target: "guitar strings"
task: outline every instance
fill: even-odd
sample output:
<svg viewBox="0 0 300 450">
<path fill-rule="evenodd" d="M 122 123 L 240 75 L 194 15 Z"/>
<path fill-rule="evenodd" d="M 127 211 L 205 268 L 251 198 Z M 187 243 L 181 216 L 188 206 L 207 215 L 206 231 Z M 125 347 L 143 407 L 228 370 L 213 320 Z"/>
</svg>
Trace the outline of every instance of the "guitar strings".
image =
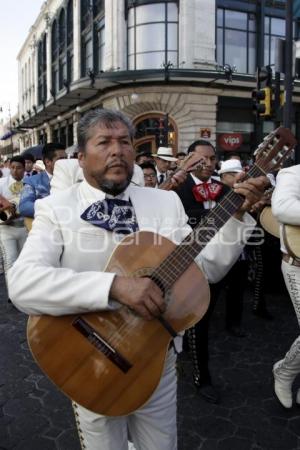
<svg viewBox="0 0 300 450">
<path fill-rule="evenodd" d="M 205 219 L 204 223 L 200 224 L 190 233 L 184 239 L 162 262 L 152 273 L 151 278 L 157 278 L 162 284 L 165 289 L 169 289 L 179 277 L 195 259 L 200 252 L 217 233 L 218 230 L 224 225 L 243 202 L 243 198 L 232 190 L 213 208 Z M 246 181 L 250 177 L 255 177 L 266 174 L 269 169 L 268 162 L 261 149 L 262 156 L 257 158 L 256 162 L 245 177 Z M 208 221 L 213 219 L 217 226 L 215 229 L 206 229 L 205 237 L 202 234 L 201 245 L 195 238 L 200 237 L 204 227 L 210 225 Z M 272 134 L 271 137 L 262 145 L 265 147 L 269 146 L 273 138 Z M 280 140 L 273 146 L 273 153 L 277 153 Z M 132 321 L 137 319 L 133 314 Z M 187 243 L 190 239 L 191 243 Z M 184 246 L 186 242 L 188 245 Z M 269 154 L 269 159 L 271 158 Z"/>
<path fill-rule="evenodd" d="M 188 267 L 199 253 L 216 234 L 218 230 L 224 225 L 238 208 L 238 203 L 243 202 L 242 197 L 231 190 L 210 212 L 205 218 L 207 223 L 200 224 L 190 233 L 183 240 L 162 262 L 152 273 L 152 277 L 158 277 L 160 282 L 162 282 L 165 289 L 168 289 Z M 136 321 L 140 322 L 140 317 L 132 313 L 120 328 L 118 328 L 118 335 L 114 332 L 108 337 L 111 341 L 112 345 L 118 345 L 121 341 L 123 342 L 125 336 L 130 334 L 129 325 L 134 326 Z M 258 160 L 246 175 L 245 180 L 251 176 L 256 177 L 266 173 L 270 169 L 264 155 L 256 159 Z M 204 227 L 212 218 L 218 225 L 214 230 L 206 230 L 206 235 L 201 237 L 203 240 L 199 246 L 199 242 L 195 242 L 195 237 L 200 236 Z M 282 143 L 278 140 L 273 147 L 273 153 L 278 153 L 277 147 Z M 269 146 L 275 134 L 274 132 L 268 140 L 262 146 Z M 192 240 L 188 247 L 181 244 L 188 243 L 188 240 Z M 291 151 L 291 144 L 287 146 Z"/>
<path fill-rule="evenodd" d="M 216 233 L 217 229 L 210 233 L 206 230 L 206 239 L 203 239 L 204 245 L 200 246 L 195 244 L 195 236 L 201 234 L 201 231 L 212 217 L 216 223 L 218 219 L 221 226 L 230 218 L 237 208 L 237 194 L 232 191 L 230 191 L 215 208 L 211 210 L 209 214 L 206 218 L 206 224 L 202 223 L 200 227 L 196 227 L 194 231 L 188 235 L 154 271 L 152 275 L 154 277 L 158 277 L 167 289 L 174 283 L 179 275 L 193 262 L 195 258 Z M 246 175 L 245 179 L 247 179 L 251 176 L 255 177 L 266 174 L 270 167 L 268 167 L 268 161 L 262 150 L 260 150 L 261 156 L 257 158 L 257 161 Z M 277 154 L 282 139 L 277 139 L 268 155 L 272 165 L 274 162 L 270 153 Z M 275 134 L 273 132 L 263 145 L 263 147 L 268 147 L 274 139 Z M 193 240 L 193 246 L 185 247 L 182 245 L 188 238 Z M 233 208 L 226 208 L 225 202 L 234 207 L 234 211 L 229 210 Z M 170 266 L 172 266 L 172 271 L 170 271 Z M 288 148 L 291 147 L 289 143 Z M 164 281 L 160 279 L 163 277 Z"/>
<path fill-rule="evenodd" d="M 180 274 L 193 262 L 195 258 L 204 247 L 218 231 L 216 228 L 223 225 L 232 215 L 233 212 L 238 209 L 239 204 L 243 203 L 242 197 L 231 190 L 216 207 L 212 209 L 203 222 L 190 233 L 153 272 L 152 276 L 160 279 L 162 283 L 168 288 L 175 282 L 179 274 Z M 252 176 L 262 175 L 262 170 L 255 165 L 246 176 L 246 179 Z M 215 229 L 212 229 L 211 223 L 212 219 L 217 226 Z M 185 246 L 185 245 L 188 241 L 192 242 Z M 205 232 L 205 236 L 203 236 L 203 228 Z M 201 238 L 199 246 L 199 235 Z M 172 271 L 170 271 L 170 266 L 172 267 Z M 165 279 L 161 280 L 161 276 Z"/>
</svg>

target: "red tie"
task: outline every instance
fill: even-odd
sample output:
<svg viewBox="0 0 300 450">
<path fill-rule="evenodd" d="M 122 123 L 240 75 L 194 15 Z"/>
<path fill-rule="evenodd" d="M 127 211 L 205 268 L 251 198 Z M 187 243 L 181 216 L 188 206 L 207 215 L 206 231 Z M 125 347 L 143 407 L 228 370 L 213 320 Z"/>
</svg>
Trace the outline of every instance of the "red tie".
<svg viewBox="0 0 300 450">
<path fill-rule="evenodd" d="M 218 183 L 210 183 L 204 182 L 198 184 L 193 187 L 192 191 L 196 201 L 200 202 L 209 201 L 209 200 L 214 201 L 220 194 L 222 189 L 222 185 Z"/>
</svg>

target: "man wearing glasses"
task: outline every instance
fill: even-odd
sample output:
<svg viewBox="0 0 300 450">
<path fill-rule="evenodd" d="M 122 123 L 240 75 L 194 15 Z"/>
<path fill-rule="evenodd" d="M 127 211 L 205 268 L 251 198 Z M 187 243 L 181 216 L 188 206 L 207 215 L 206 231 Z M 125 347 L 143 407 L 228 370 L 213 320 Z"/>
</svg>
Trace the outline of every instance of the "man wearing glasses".
<svg viewBox="0 0 300 450">
<path fill-rule="evenodd" d="M 157 187 L 158 182 L 157 177 L 157 175 L 155 167 L 151 162 L 145 162 L 140 165 L 144 173 L 145 187 L 150 187 L 154 188 Z"/>
</svg>

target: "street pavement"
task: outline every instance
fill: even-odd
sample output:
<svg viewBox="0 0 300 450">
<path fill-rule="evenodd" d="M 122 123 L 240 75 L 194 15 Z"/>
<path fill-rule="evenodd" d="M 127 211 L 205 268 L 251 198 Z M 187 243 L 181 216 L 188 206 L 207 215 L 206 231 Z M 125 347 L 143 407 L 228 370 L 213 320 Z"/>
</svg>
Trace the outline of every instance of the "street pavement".
<svg viewBox="0 0 300 450">
<path fill-rule="evenodd" d="M 219 388 L 221 395 L 221 405 L 214 405 L 207 403 L 200 398 L 192 382 L 192 368 L 187 354 L 183 353 L 179 359 L 178 413 L 179 437 L 179 450 L 292 450 L 300 449 L 300 409 L 295 406 L 286 411 L 273 396 L 272 364 L 283 356 L 298 333 L 298 326 L 287 293 L 268 294 L 267 298 L 269 309 L 274 316 L 274 321 L 266 321 L 251 314 L 251 295 L 249 291 L 245 302 L 244 327 L 248 333 L 248 337 L 236 338 L 228 335 L 224 330 L 224 303 L 220 300 L 213 316 L 211 332 L 211 369 L 215 384 Z M 80 450 L 70 401 L 64 397 L 41 372 L 33 360 L 27 346 L 26 337 L 26 316 L 7 303 L 7 294 L 5 290 L 3 276 L 0 276 L 0 328 L 1 332 L 0 347 L 0 449 L 35 450 Z M 295 382 L 294 390 L 300 387 L 300 379 Z"/>
</svg>

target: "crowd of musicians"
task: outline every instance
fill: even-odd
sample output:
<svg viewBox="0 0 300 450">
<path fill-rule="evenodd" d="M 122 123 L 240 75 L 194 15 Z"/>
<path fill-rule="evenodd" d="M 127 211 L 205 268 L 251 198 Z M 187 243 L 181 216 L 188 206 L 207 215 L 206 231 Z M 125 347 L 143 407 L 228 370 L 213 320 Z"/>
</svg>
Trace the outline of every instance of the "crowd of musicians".
<svg viewBox="0 0 300 450">
<path fill-rule="evenodd" d="M 237 154 L 230 154 L 224 161 L 219 161 L 214 146 L 207 140 L 197 140 L 176 155 L 170 147 L 158 147 L 156 152 L 142 151 L 134 155 L 132 147 L 133 132 L 128 119 L 114 112 L 100 110 L 98 117 L 93 112 L 80 122 L 78 146 L 72 146 L 72 153 L 58 142 L 45 144 L 39 160 L 26 151 L 23 156 L 14 156 L 1 166 L 0 193 L 0 237 L 2 266 L 8 286 L 9 298 L 19 309 L 30 314 L 41 313 L 51 314 L 53 301 L 53 315 L 67 314 L 67 296 L 76 304 L 76 297 L 71 288 L 65 295 L 65 304 L 59 305 L 50 289 L 55 290 L 55 282 L 47 288 L 48 276 L 44 267 L 45 277 L 34 275 L 30 285 L 20 281 L 20 288 L 16 287 L 22 268 L 38 267 L 42 258 L 46 259 L 45 264 L 57 271 L 65 267 L 82 274 L 85 268 L 72 263 L 64 264 L 62 254 L 52 255 L 52 249 L 38 240 L 42 238 L 46 240 L 56 219 L 56 200 L 58 210 L 64 206 L 72 208 L 68 195 L 63 193 L 78 190 L 77 198 L 89 195 L 94 199 L 89 205 L 113 197 L 120 201 L 110 209 L 110 215 L 126 201 L 136 209 L 125 227 L 124 235 L 140 229 L 135 199 L 137 188 L 143 192 L 145 206 L 151 204 L 150 217 L 164 208 L 176 198 L 187 217 L 187 226 L 194 230 L 232 189 L 242 189 L 245 175 L 256 161 L 244 163 Z M 201 266 L 208 279 L 211 294 L 209 307 L 199 322 L 187 330 L 182 343 L 172 345 L 175 356 L 182 348 L 189 353 L 193 363 L 193 378 L 196 393 L 208 402 L 222 403 L 209 366 L 209 328 L 218 298 L 225 298 L 226 308 L 224 331 L 239 340 L 247 337 L 247 323 L 243 323 L 243 304 L 246 291 L 251 293 L 252 309 L 258 320 L 272 320 L 266 301 L 265 291 L 268 273 L 264 273 L 271 259 L 276 279 L 283 278 L 300 325 L 300 260 L 285 244 L 281 233 L 280 238 L 271 235 L 262 228 L 259 218 L 265 207 L 271 207 L 277 221 L 282 224 L 300 225 L 300 166 L 295 165 L 276 172 L 268 173 L 261 185 L 246 184 L 244 190 L 249 190 L 250 206 L 232 221 L 247 223 L 252 231 L 245 242 L 234 244 L 234 255 L 228 257 L 215 247 L 208 256 L 203 256 Z M 154 417 L 147 405 L 142 408 L 150 421 L 143 424 L 138 413 L 122 424 L 123 440 L 115 436 L 118 429 L 110 420 L 99 421 L 97 415 L 74 403 L 82 447 L 90 449 L 124 449 L 131 445 L 138 449 L 175 450 L 177 437 L 170 438 L 168 427 L 176 434 L 174 409 L 160 411 L 170 420 L 165 426 L 166 437 L 156 424 L 163 419 L 157 415 L 151 424 L 149 417 Z M 282 360 L 273 363 L 274 391 L 278 399 L 285 408 L 292 407 L 292 384 L 300 369 L 300 336 L 295 341 Z M 156 316 L 155 309 L 163 311 L 159 298 L 153 295 L 143 307 L 143 315 Z M 113 181 L 122 177 L 120 173 L 128 169 L 126 183 L 113 189 L 109 176 L 105 178 L 101 170 L 97 173 L 97 163 L 101 169 L 106 163 L 106 173 L 111 172 Z M 115 292 L 114 298 L 124 298 L 122 283 L 114 285 L 111 279 L 105 294 Z M 174 402 L 163 386 L 157 388 L 156 397 L 165 397 L 164 404 Z M 86 220 L 94 214 L 88 207 L 81 215 L 81 221 Z M 35 305 L 35 295 L 45 299 L 45 307 Z M 149 426 L 153 433 L 139 435 L 139 429 Z M 173 355 L 166 362 L 166 371 L 172 371 Z M 109 158 L 100 160 L 97 152 L 109 152 Z M 172 384 L 169 374 L 163 376 L 161 383 Z M 102 226 L 106 233 L 114 233 L 106 221 Z M 86 271 L 96 271 L 88 262 Z M 300 404 L 300 390 L 294 400 Z M 63 250 L 67 254 L 67 244 L 61 243 Z M 100 435 L 103 446 L 96 447 Z M 142 289 L 155 290 L 150 284 Z M 130 158 L 135 158 L 130 172 Z M 97 196 L 97 189 L 106 196 Z M 218 264 L 228 266 L 217 270 Z M 219 271 L 222 276 L 210 274 Z M 129 437 L 125 431 L 126 425 L 129 429 Z M 126 444 L 129 438 L 135 444 Z M 35 287 L 43 284 L 41 291 Z M 261 193 L 255 200 L 256 191 Z M 237 232 L 230 230 L 231 237 Z M 89 240 L 93 231 L 86 235 Z M 25 296 L 21 289 L 28 291 Z M 41 257 L 34 255 L 40 251 Z M 135 287 L 139 293 L 141 286 Z M 91 229 L 95 229 L 92 221 Z M 154 404 L 160 401 L 156 398 Z"/>
</svg>

